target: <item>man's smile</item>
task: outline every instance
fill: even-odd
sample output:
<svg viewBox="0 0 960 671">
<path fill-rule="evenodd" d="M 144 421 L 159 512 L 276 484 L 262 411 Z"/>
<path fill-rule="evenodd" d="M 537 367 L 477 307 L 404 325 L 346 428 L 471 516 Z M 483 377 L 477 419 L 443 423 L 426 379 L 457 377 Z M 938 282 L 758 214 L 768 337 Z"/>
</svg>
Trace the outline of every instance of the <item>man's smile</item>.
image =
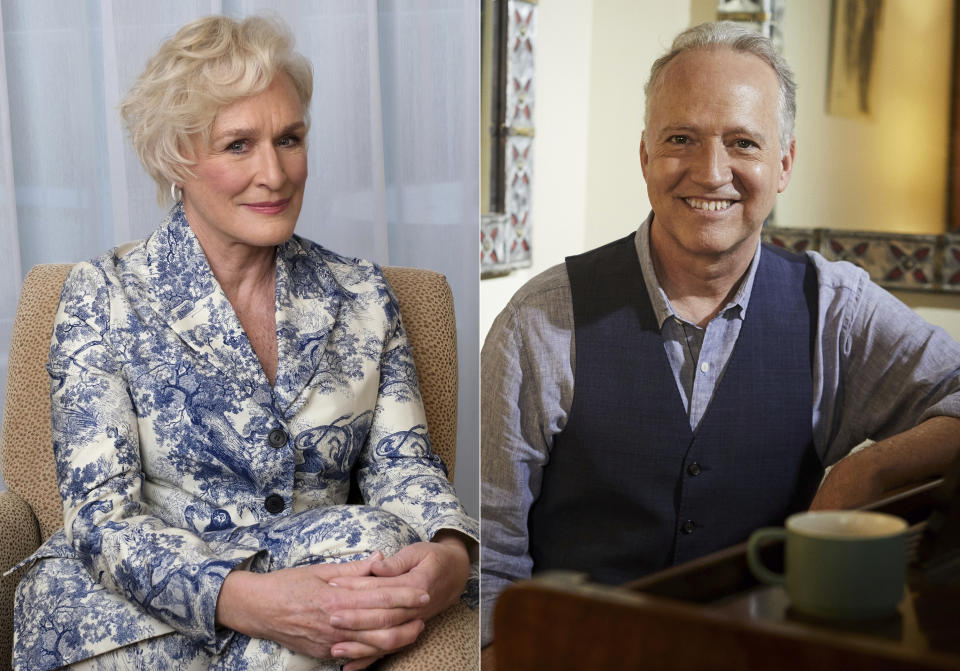
<svg viewBox="0 0 960 671">
<path fill-rule="evenodd" d="M 701 198 L 683 198 L 684 202 L 694 209 L 710 211 L 718 211 L 727 209 L 736 201 L 730 200 L 703 199 Z"/>
</svg>

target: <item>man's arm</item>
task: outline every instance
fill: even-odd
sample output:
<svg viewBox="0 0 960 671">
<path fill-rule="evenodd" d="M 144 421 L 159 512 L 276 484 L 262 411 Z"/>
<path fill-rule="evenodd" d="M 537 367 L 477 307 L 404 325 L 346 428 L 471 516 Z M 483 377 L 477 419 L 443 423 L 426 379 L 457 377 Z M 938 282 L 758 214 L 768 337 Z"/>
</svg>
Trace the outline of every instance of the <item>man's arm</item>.
<svg viewBox="0 0 960 671">
<path fill-rule="evenodd" d="M 886 492 L 944 474 L 950 464 L 960 456 L 960 419 L 946 416 L 931 417 L 917 426 L 852 454 L 836 463 L 822 484 L 810 506 L 811 510 L 850 508 L 858 507 L 879 498 Z"/>
<path fill-rule="evenodd" d="M 826 465 L 834 464 L 811 506 L 817 508 L 858 506 L 880 497 L 884 492 L 940 475 L 960 453 L 960 345 L 941 328 L 933 326 L 885 290 L 870 281 L 865 272 L 846 263 L 830 263 L 815 257 L 821 279 L 820 312 L 822 333 L 820 378 L 822 395 L 818 397 L 815 427 Z M 849 449 L 867 439 L 878 441 L 848 456 Z"/>
<path fill-rule="evenodd" d="M 482 646 L 492 639 L 492 616 L 497 597 L 512 581 L 530 577 L 533 562 L 529 554 L 528 513 L 539 492 L 553 437 L 563 428 L 572 401 L 573 385 L 573 321 L 568 280 L 563 266 L 556 266 L 528 283 L 496 319 L 485 341 L 481 355 L 481 520 L 482 529 L 481 580 Z"/>
</svg>

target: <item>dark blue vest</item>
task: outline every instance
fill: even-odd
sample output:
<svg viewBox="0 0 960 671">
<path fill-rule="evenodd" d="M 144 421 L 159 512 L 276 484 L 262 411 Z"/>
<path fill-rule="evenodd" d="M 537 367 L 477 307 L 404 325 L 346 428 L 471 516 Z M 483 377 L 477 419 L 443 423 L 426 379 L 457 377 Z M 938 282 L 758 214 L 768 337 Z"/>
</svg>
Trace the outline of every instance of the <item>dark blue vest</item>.
<svg viewBox="0 0 960 671">
<path fill-rule="evenodd" d="M 812 349 L 816 329 L 817 297 L 816 271 L 806 258 L 766 245 L 761 256 L 746 316 L 735 348 L 697 432 L 693 433 L 666 355 L 635 250 L 633 235 L 592 251 L 565 259 L 572 292 L 575 326 L 576 360 L 573 402 L 565 429 L 556 437 L 543 475 L 542 492 L 529 513 L 530 546 L 535 571 L 558 568 L 585 571 L 599 582 L 620 583 L 745 540 L 756 527 L 782 523 L 787 514 L 808 507 L 823 470 L 812 444 Z"/>
</svg>

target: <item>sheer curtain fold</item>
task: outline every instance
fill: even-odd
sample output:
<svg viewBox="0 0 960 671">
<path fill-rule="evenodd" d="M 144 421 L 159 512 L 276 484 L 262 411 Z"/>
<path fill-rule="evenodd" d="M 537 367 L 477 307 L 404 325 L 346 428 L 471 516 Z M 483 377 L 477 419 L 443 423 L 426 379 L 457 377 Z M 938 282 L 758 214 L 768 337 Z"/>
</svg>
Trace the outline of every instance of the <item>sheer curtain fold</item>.
<svg viewBox="0 0 960 671">
<path fill-rule="evenodd" d="M 11 124 L 8 94 L 5 86 L 0 86 L 0 257 L 2 261 L 0 265 L 0 382 L 5 381 L 8 359 L 8 347 L 18 296 L 21 277 L 19 247 L 13 164 L 13 157 L 11 149 Z M 6 68 L 3 15 L 0 11 L 0 76 L 5 77 Z M 0 384 L 0 407 L 2 407 L 6 388 L 5 384 Z"/>
<path fill-rule="evenodd" d="M 59 0 L 0 0 L 0 327 L 0 389 L 4 388 L 9 335 L 22 276 L 36 263 L 74 262 L 90 258 L 121 242 L 147 236 L 165 214 L 155 201 L 155 186 L 142 169 L 123 128 L 118 111 L 119 102 L 158 45 L 191 19 L 218 12 L 237 17 L 259 12 L 280 17 L 292 28 L 299 50 L 312 61 L 315 80 L 309 140 L 309 178 L 298 233 L 339 252 L 387 264 L 426 267 L 446 274 L 453 288 L 457 312 L 460 359 L 460 415 L 457 486 L 467 508 L 478 512 L 478 298 L 476 241 L 478 202 L 478 67 L 479 7 L 469 0 L 195 0 L 146 4 L 138 0 L 92 0 L 64 3 Z"/>
</svg>

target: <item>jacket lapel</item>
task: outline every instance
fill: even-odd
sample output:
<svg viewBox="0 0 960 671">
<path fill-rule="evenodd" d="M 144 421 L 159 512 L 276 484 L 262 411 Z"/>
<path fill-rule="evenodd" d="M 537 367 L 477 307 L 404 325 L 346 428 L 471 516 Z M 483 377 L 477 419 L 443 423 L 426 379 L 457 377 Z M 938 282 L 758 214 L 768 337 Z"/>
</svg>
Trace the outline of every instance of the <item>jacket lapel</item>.
<svg viewBox="0 0 960 671">
<path fill-rule="evenodd" d="M 327 346 L 347 294 L 324 261 L 306 248 L 298 237 L 294 236 L 277 250 L 276 317 L 278 345 L 278 369 L 274 389 L 275 403 L 286 418 L 292 417 L 307 400 L 306 388 L 322 364 Z"/>
<path fill-rule="evenodd" d="M 228 375 L 258 384 L 267 384 L 266 377 L 249 341 L 232 307 L 212 272 L 202 248 L 186 221 L 180 205 L 173 209 L 165 222 L 147 241 L 147 269 L 149 286 L 156 311 L 167 324 L 198 356 Z"/>
</svg>

